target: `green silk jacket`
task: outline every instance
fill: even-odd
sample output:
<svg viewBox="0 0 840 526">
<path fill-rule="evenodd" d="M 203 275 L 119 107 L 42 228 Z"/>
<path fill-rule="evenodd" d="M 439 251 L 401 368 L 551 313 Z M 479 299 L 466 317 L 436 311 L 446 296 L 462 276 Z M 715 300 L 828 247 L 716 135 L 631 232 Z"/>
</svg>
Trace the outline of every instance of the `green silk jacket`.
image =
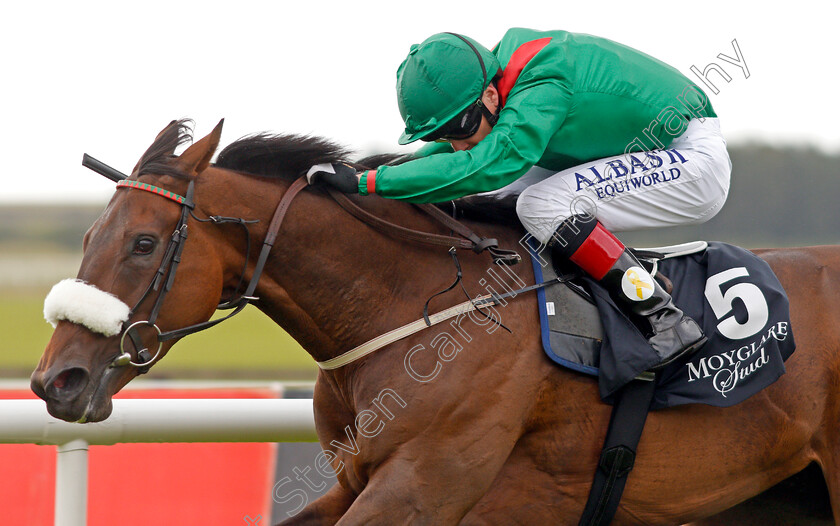
<svg viewBox="0 0 840 526">
<path fill-rule="evenodd" d="M 692 118 L 717 117 L 705 94 L 696 85 L 674 68 L 648 55 L 613 41 L 589 35 L 557 31 L 542 32 L 528 29 L 510 29 L 494 49 L 504 72 L 497 86 L 503 103 L 498 122 L 487 136 L 470 150 L 454 152 L 448 143 L 430 143 L 416 152 L 416 159 L 397 166 L 384 166 L 362 174 L 359 186 L 360 194 L 375 193 L 383 197 L 418 202 L 439 202 L 500 188 L 514 181 L 535 165 L 558 172 L 593 160 L 621 154 L 665 148 L 683 132 Z"/>
</svg>

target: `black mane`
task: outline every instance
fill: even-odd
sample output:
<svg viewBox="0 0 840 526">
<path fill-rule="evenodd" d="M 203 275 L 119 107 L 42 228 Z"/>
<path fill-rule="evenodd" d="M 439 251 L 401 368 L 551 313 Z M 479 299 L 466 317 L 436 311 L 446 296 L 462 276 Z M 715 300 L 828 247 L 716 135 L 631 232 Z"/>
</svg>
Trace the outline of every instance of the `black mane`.
<svg viewBox="0 0 840 526">
<path fill-rule="evenodd" d="M 225 147 L 219 154 L 215 164 L 219 167 L 264 176 L 298 176 L 316 164 L 344 161 L 348 162 L 350 151 L 335 143 L 323 138 L 291 134 L 273 135 L 261 133 L 242 138 Z"/>
<path fill-rule="evenodd" d="M 297 177 L 315 164 L 345 162 L 361 169 L 371 169 L 384 164 L 398 164 L 409 159 L 407 155 L 383 154 L 370 156 L 355 162 L 350 161 L 351 151 L 343 146 L 324 138 L 295 134 L 277 134 L 260 133 L 244 137 L 230 144 L 218 154 L 215 165 L 221 168 L 262 176 Z M 148 174 L 167 175 L 183 178 L 187 176 L 172 162 L 176 157 L 174 152 L 180 145 L 193 141 L 192 120 L 182 119 L 172 121 L 158 136 L 142 156 L 135 169 L 138 175 Z"/>
<path fill-rule="evenodd" d="M 264 176 L 289 176 L 296 177 L 308 170 L 311 166 L 324 163 L 345 162 L 361 169 L 372 169 L 385 164 L 397 164 L 407 161 L 411 156 L 394 154 L 382 154 L 370 156 L 354 162 L 350 160 L 351 151 L 344 147 L 327 139 L 307 135 L 287 134 L 274 135 L 265 133 L 261 133 L 242 138 L 230 144 L 219 153 L 215 164 L 219 167 Z"/>
<path fill-rule="evenodd" d="M 411 159 L 411 154 L 379 154 L 366 157 L 354 162 L 349 161 L 350 151 L 334 142 L 322 138 L 302 135 L 272 135 L 261 133 L 240 139 L 229 145 L 220 152 L 216 161 L 216 166 L 237 171 L 263 176 L 288 177 L 297 177 L 316 164 L 336 162 L 346 162 L 360 170 L 373 169 L 379 166 L 400 164 Z M 470 196 L 456 200 L 460 216 L 485 221 L 496 222 L 505 221 L 515 225 L 519 225 L 515 210 L 515 197 L 502 200 L 494 197 Z M 451 210 L 452 204 L 448 202 L 442 205 L 446 211 Z"/>
<path fill-rule="evenodd" d="M 346 162 L 360 170 L 373 169 L 379 166 L 400 164 L 413 158 L 410 154 L 381 154 L 368 156 L 355 162 L 350 161 L 351 150 L 327 139 L 307 135 L 259 133 L 244 137 L 230 144 L 219 153 L 215 163 L 218 167 L 261 176 L 296 178 L 316 164 L 338 162 Z M 191 120 L 183 119 L 172 122 L 155 140 L 143 155 L 137 165 L 136 171 L 139 175 L 150 173 L 184 178 L 188 177 L 172 163 L 175 149 L 181 145 L 192 140 Z M 495 222 L 503 221 L 518 225 L 515 209 L 515 198 L 500 200 L 493 197 L 470 196 L 456 200 L 460 215 L 479 220 Z M 444 205 L 449 210 L 450 202 Z"/>
</svg>

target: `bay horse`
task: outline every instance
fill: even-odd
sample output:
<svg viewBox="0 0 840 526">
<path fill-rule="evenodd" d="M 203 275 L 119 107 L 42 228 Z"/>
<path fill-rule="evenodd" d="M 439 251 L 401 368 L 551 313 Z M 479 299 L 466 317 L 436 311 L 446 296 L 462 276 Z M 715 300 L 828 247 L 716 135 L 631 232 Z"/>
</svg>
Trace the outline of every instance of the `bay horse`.
<svg viewBox="0 0 840 526">
<path fill-rule="evenodd" d="M 314 395 L 315 421 L 322 451 L 317 468 L 336 472 L 339 483 L 285 523 L 301 524 L 575 524 L 582 513 L 612 409 L 601 401 L 593 379 L 555 366 L 542 353 L 534 295 L 525 293 L 495 308 L 496 324 L 476 315 L 416 333 L 340 368 L 319 370 Z M 711 516 L 759 493 L 816 461 L 823 470 L 835 518 L 840 516 L 840 405 L 836 388 L 840 383 L 840 246 L 759 250 L 788 291 L 798 350 L 787 362 L 787 374 L 764 391 L 729 409 L 692 404 L 650 413 L 614 524 L 679 524 Z M 424 300 L 449 286 L 455 272 L 448 251 L 396 240 L 346 213 L 321 187 L 304 188 L 289 208 L 254 294 L 254 304 L 298 341 L 318 363 L 419 318 Z M 190 230 L 172 286 L 159 307 L 156 324 L 165 332 L 208 321 L 221 300 L 235 296 L 254 273 L 259 243 L 249 243 L 239 226 L 198 220 L 211 215 L 260 220 L 247 226 L 255 240 L 264 239 L 274 209 L 295 178 L 313 164 L 343 160 L 349 154 L 333 143 L 312 137 L 256 135 L 232 143 L 211 163 L 221 137 L 221 125 L 176 157 L 175 148 L 190 138 L 185 121 L 174 121 L 153 141 L 129 179 L 182 196 L 194 185 L 194 208 L 186 221 Z M 126 324 L 149 319 L 152 301 L 140 301 L 157 270 L 184 207 L 152 193 L 120 187 L 86 236 L 78 278 L 134 307 Z M 76 323 L 60 320 L 31 379 L 32 391 L 45 400 L 50 414 L 68 421 L 100 421 L 110 416 L 112 396 L 141 371 L 120 361 L 121 335 L 102 335 Z M 411 205 L 372 197 L 352 199 L 373 214 L 407 227 L 444 235 L 449 231 Z M 491 261 L 485 254 L 458 252 L 466 292 L 484 292 Z M 507 247 L 516 247 L 523 231 L 511 225 L 475 222 L 470 225 Z M 462 302 L 465 296 L 456 289 L 433 300 L 432 311 Z M 512 268 L 524 283 L 535 283 L 528 261 Z M 177 338 L 165 341 L 154 359 L 163 358 Z"/>
</svg>

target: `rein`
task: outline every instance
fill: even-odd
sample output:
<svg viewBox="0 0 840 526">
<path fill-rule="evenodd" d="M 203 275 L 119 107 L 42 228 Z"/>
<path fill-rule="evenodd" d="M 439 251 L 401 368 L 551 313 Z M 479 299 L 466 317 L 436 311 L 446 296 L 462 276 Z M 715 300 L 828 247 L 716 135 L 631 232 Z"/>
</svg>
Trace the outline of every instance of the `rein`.
<svg viewBox="0 0 840 526">
<path fill-rule="evenodd" d="M 165 251 L 161 264 L 150 284 L 128 315 L 128 320 L 154 291 L 158 293 L 148 319 L 133 323 L 120 334 L 120 355 L 113 360 L 111 367 L 131 366 L 139 368 L 139 375 L 147 372 L 160 356 L 163 342 L 198 332 L 216 325 L 238 314 L 250 303 L 258 299 L 254 293 L 284 218 L 292 201 L 308 184 L 305 176 L 301 176 L 288 187 L 277 206 L 269 226 L 251 278 L 245 290 L 239 297 L 219 304 L 218 309 L 234 309 L 224 317 L 165 332 L 155 324 L 165 297 L 171 289 L 187 237 L 189 216 L 201 222 L 211 221 L 215 224 L 233 223 L 241 225 L 248 234 L 247 224 L 257 222 L 242 219 L 217 216 L 202 220 L 194 215 L 194 180 L 190 180 L 185 197 L 147 183 L 130 180 L 117 170 L 85 154 L 82 164 L 116 182 L 118 189 L 135 189 L 149 192 L 175 202 L 182 207 L 180 219 Z M 384 233 L 403 240 L 437 246 L 456 247 L 472 250 L 477 253 L 488 250 L 496 264 L 513 265 L 522 260 L 516 251 L 500 249 L 496 239 L 480 237 L 467 227 L 433 205 L 414 205 L 462 237 L 434 234 L 405 228 L 380 218 L 361 208 L 345 195 L 331 188 L 327 188 L 330 195 L 343 209 L 358 219 Z M 380 336 L 333 359 L 317 363 L 323 370 L 340 367 L 406 336 L 452 317 L 496 303 L 500 298 L 486 296 L 457 305 L 429 317 L 424 308 L 424 318 Z M 158 347 L 154 355 L 144 345 L 137 331 L 138 326 L 148 326 L 155 330 Z M 132 341 L 138 362 L 132 361 L 132 355 L 125 347 L 126 336 Z M 244 280 L 244 268 L 237 291 Z"/>
<path fill-rule="evenodd" d="M 383 219 L 363 209 L 344 194 L 328 186 L 327 191 L 340 206 L 350 214 L 381 232 L 396 238 L 428 245 L 469 249 L 477 253 L 488 250 L 496 264 L 512 265 L 521 261 L 521 257 L 516 251 L 500 249 L 496 239 L 480 237 L 462 223 L 451 217 L 432 204 L 416 204 L 413 205 L 461 236 L 457 237 L 435 234 L 419 231 L 400 226 Z"/>
</svg>

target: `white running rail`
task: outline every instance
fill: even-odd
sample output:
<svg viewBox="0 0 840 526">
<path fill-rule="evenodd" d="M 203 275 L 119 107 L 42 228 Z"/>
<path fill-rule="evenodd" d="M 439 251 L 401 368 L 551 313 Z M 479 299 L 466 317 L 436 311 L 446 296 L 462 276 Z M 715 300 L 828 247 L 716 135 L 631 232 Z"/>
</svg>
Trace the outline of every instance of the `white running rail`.
<svg viewBox="0 0 840 526">
<path fill-rule="evenodd" d="M 118 443 L 205 442 L 311 442 L 316 440 L 312 400 L 306 399 L 119 399 L 113 401 L 113 414 L 104 422 L 81 424 L 69 423 L 55 419 L 47 413 L 45 403 L 40 400 L 0 400 L 0 444 L 21 443 L 58 446 L 56 478 L 55 526 L 85 526 L 87 518 L 88 445 L 112 445 Z"/>
</svg>

